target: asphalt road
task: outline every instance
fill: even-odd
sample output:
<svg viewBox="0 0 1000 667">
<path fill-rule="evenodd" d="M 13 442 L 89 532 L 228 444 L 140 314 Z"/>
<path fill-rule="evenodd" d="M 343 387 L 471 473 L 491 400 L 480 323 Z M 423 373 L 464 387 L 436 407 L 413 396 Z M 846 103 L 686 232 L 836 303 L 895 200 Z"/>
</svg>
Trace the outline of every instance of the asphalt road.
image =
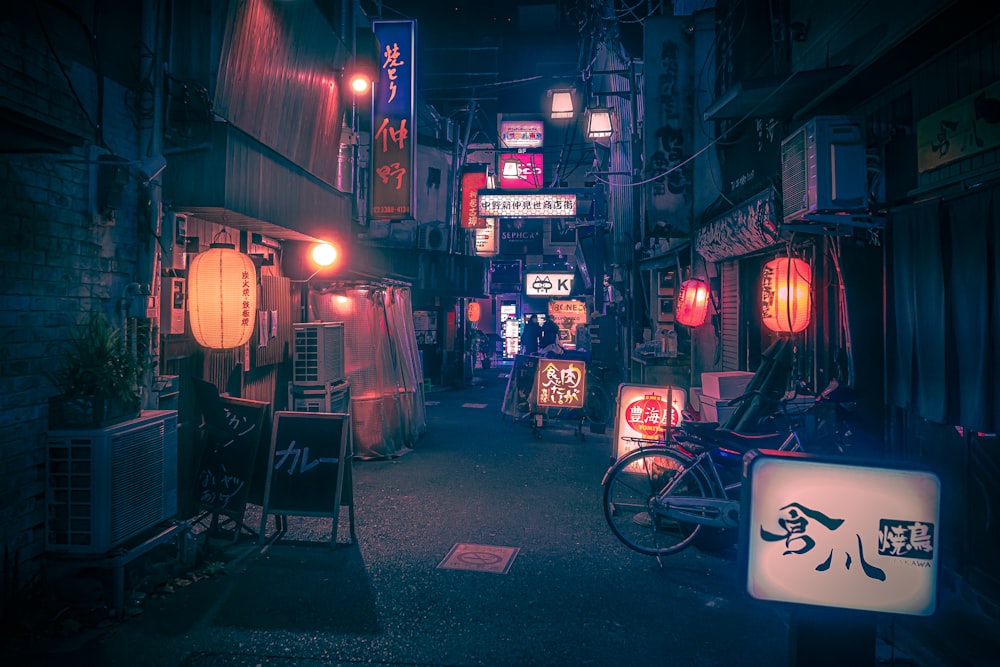
<svg viewBox="0 0 1000 667">
<path fill-rule="evenodd" d="M 263 547 L 248 535 L 224 551 L 226 561 L 213 576 L 185 577 L 138 600 L 129 618 L 55 636 L 23 635 L 0 662 L 6 665 L 290 666 L 351 665 L 463 666 L 484 665 L 786 665 L 795 652 L 788 610 L 752 599 L 745 592 L 735 548 L 709 553 L 693 548 L 662 561 L 635 553 L 618 543 L 603 520 L 600 482 L 609 462 L 611 435 L 586 432 L 582 441 L 571 422 L 549 422 L 536 439 L 527 423 L 500 414 L 505 368 L 481 371 L 473 386 L 427 394 L 427 432 L 413 450 L 395 459 L 354 462 L 352 478 L 357 540 L 350 544 L 346 505 L 342 510 L 334 549 L 331 518 L 288 516 L 286 534 Z M 932 665 L 938 662 L 913 660 L 900 645 L 888 646 L 880 638 L 877 649 L 881 663 Z M 833 632 L 817 639 L 814 648 L 834 650 L 842 637 Z M 251 505 L 245 522 L 255 527 L 261 509 Z"/>
</svg>

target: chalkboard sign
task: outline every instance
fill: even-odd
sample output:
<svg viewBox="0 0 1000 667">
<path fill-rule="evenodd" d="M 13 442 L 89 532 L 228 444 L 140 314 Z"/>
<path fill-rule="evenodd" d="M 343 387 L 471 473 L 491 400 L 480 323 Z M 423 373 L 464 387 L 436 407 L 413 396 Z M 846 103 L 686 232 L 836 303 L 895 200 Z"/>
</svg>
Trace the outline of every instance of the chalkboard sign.
<svg viewBox="0 0 1000 667">
<path fill-rule="evenodd" d="M 198 501 L 202 509 L 212 514 L 212 529 L 216 529 L 219 515 L 227 516 L 241 526 L 256 465 L 270 404 L 265 402 L 227 397 L 218 397 L 217 410 L 205 413 L 206 422 L 203 428 L 205 448 L 200 463 L 197 477 Z"/>
<path fill-rule="evenodd" d="M 347 413 L 321 413 L 278 411 L 274 416 L 261 522 L 260 538 L 263 543 L 267 515 L 328 516 L 333 518 L 332 542 L 336 542 L 337 526 L 345 476 L 344 469 L 349 467 L 348 446 L 351 419 Z"/>
</svg>

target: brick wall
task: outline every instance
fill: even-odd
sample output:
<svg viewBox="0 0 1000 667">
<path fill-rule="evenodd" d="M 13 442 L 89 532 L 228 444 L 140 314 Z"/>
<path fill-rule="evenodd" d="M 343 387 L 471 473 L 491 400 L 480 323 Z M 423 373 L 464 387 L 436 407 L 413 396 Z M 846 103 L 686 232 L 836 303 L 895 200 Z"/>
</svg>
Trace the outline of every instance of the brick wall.
<svg viewBox="0 0 1000 667">
<path fill-rule="evenodd" d="M 133 97 L 118 83 L 105 80 L 103 113 L 99 114 L 96 75 L 83 65 L 61 58 L 68 74 L 64 76 L 46 41 L 32 38 L 32 32 L 0 18 L 0 109 L 32 118 L 34 127 L 48 128 L 52 137 L 90 135 L 91 143 L 97 136 L 91 121 L 103 117 L 104 148 L 88 145 L 66 146 L 54 153 L 11 153 L 9 146 L 0 145 L 0 540 L 5 554 L 0 613 L 39 580 L 44 547 L 45 497 L 44 463 L 48 397 L 57 393 L 46 377 L 58 367 L 61 346 L 68 340 L 74 324 L 95 308 L 105 313 L 116 326 L 122 324 L 122 295 L 134 280 L 138 249 L 137 221 L 140 190 L 134 174 L 124 190 L 121 207 L 112 220 L 95 214 L 97 166 L 85 163 L 106 150 L 131 160 L 138 156 L 137 133 L 130 106 Z"/>
</svg>

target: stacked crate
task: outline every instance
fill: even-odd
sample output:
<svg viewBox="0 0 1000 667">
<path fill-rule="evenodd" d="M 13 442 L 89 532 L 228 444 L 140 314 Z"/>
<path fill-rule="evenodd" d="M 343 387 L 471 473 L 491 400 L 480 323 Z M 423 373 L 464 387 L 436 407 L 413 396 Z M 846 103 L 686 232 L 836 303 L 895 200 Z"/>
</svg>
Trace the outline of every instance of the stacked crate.
<svg viewBox="0 0 1000 667">
<path fill-rule="evenodd" d="M 754 375 L 752 372 L 730 371 L 702 373 L 702 390 L 700 398 L 700 412 L 702 421 L 725 423 L 735 410 L 738 404 L 736 400 L 743 395 Z"/>
<path fill-rule="evenodd" d="M 305 412 L 324 412 L 349 413 L 349 388 L 344 369 L 344 324 L 340 322 L 323 322 L 319 323 L 301 323 L 293 325 L 293 378 L 289 386 L 289 410 Z"/>
</svg>

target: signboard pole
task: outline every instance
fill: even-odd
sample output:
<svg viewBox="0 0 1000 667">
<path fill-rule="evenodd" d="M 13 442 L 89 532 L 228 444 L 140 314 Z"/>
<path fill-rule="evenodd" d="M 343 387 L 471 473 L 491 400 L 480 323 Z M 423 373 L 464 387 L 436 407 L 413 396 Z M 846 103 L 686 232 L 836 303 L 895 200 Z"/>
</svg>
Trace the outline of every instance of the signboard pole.
<svg viewBox="0 0 1000 667">
<path fill-rule="evenodd" d="M 876 622 L 873 614 L 839 609 L 821 609 L 799 608 L 790 616 L 789 649 L 790 665 L 816 667 L 838 667 L 844 665 L 863 667 L 873 667 L 876 663 Z"/>
</svg>

